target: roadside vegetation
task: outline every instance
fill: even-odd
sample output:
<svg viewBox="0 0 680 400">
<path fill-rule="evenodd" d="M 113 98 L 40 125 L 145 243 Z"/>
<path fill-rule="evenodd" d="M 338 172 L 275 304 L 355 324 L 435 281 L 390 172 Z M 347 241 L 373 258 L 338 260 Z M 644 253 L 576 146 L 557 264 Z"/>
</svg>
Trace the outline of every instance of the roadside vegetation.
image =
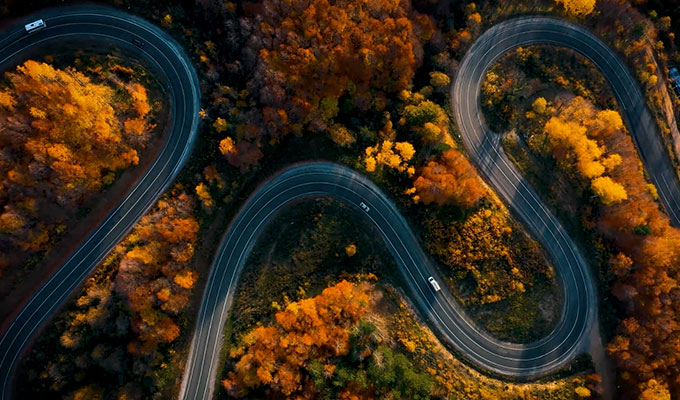
<svg viewBox="0 0 680 400">
<path fill-rule="evenodd" d="M 680 54 L 676 34 L 680 16 L 677 9 L 662 1 L 648 0 L 622 1 L 614 0 L 532 0 L 523 2 L 503 1 L 497 4 L 492 2 L 479 2 L 476 8 L 480 15 L 479 24 L 470 24 L 464 29 L 459 31 L 458 42 L 463 50 L 467 48 L 481 31 L 478 26 L 486 27 L 515 15 L 540 14 L 551 15 L 569 19 L 588 28 L 595 33 L 617 52 L 637 79 L 646 98 L 648 107 L 658 126 L 672 161 L 677 169 L 680 156 L 680 134 L 675 122 L 675 114 L 680 103 L 680 99 L 671 93 L 668 74 L 670 67 L 680 61 Z"/>
<path fill-rule="evenodd" d="M 633 394 L 645 396 L 655 393 L 662 398 L 676 391 L 675 382 L 667 378 L 678 362 L 667 350 L 670 328 L 676 319 L 673 291 L 679 277 L 673 272 L 679 261 L 680 230 L 671 226 L 668 217 L 661 209 L 656 188 L 648 182 L 637 151 L 618 112 L 612 109 L 602 109 L 586 99 L 594 93 L 606 90 L 596 84 L 602 80 L 585 80 L 592 72 L 593 66 L 573 55 L 566 67 L 541 60 L 570 59 L 556 55 L 567 51 L 542 48 L 518 49 L 495 65 L 488 74 L 484 87 L 485 102 L 492 116 L 509 115 L 507 126 L 502 128 L 506 150 L 562 217 L 574 222 L 569 225 L 580 232 L 593 250 L 600 269 L 603 289 L 618 301 L 614 309 L 609 305 L 605 309 L 607 315 L 620 318 L 608 326 L 609 352 L 619 365 L 621 382 L 630 388 Z M 507 76 L 509 84 L 499 87 L 494 84 L 494 76 Z M 600 96 L 594 96 L 602 104 L 609 104 Z M 555 166 L 551 171 L 546 174 L 546 165 Z M 565 78 L 570 69 L 574 72 L 570 79 Z"/>
<path fill-rule="evenodd" d="M 246 264 L 226 327 L 223 359 L 225 363 L 219 398 L 391 398 L 428 399 L 432 398 L 501 399 L 575 399 L 596 389 L 598 376 L 583 372 L 545 384 L 509 384 L 479 374 L 451 356 L 419 319 L 397 285 L 401 285 L 401 277 L 383 243 L 370 225 L 357 222 L 354 211 L 333 199 L 305 200 L 289 206 L 270 222 Z"/>
<path fill-rule="evenodd" d="M 193 154 L 178 180 L 197 204 L 192 215 L 202 228 L 194 252 L 206 254 L 187 263 L 204 280 L 220 235 L 245 198 L 262 180 L 292 162 L 320 158 L 339 162 L 366 173 L 391 195 L 439 264 L 448 285 L 477 322 L 499 338 L 524 343 L 541 337 L 551 330 L 562 307 L 551 265 L 535 241 L 529 238 L 479 177 L 459 145 L 455 126 L 448 113 L 447 93 L 458 62 L 472 42 L 489 24 L 513 15 L 534 12 L 569 17 L 593 27 L 640 69 L 648 97 L 655 93 L 646 55 L 662 48 L 654 38 L 654 27 L 665 24 L 663 17 L 654 17 L 654 25 L 640 22 L 642 17 L 629 3 L 611 0 L 589 1 L 470 2 L 296 1 L 263 0 L 258 2 L 188 1 L 113 0 L 110 4 L 152 20 L 171 32 L 186 48 L 199 73 L 203 95 L 200 134 Z M 143 392 L 171 398 L 178 391 L 178 372 L 187 350 L 185 332 L 192 326 L 198 301 L 196 296 L 183 300 L 184 311 L 170 317 L 180 329 L 173 340 L 159 342 L 161 358 L 147 357 L 126 346 L 124 357 L 149 367 L 141 370 Z M 323 288 L 336 284 L 342 277 L 323 278 L 323 274 L 309 276 L 309 285 L 288 266 L 275 266 L 285 273 L 270 274 L 264 281 L 283 287 L 277 299 L 254 297 L 252 310 L 235 305 L 245 319 L 233 322 L 233 345 L 259 320 L 278 331 L 271 302 L 285 305 L 284 293 L 292 303 L 320 294 Z M 546 156 L 543 172 L 550 170 L 566 193 L 564 199 L 584 199 L 598 186 L 557 167 L 558 160 Z M 333 258 L 300 253 L 296 262 L 305 264 L 308 271 L 344 257 L 346 243 L 332 242 Z M 601 110 L 613 107 L 604 88 L 579 91 L 566 73 L 566 86 Z M 480 398 L 505 396 L 509 386 L 461 369 L 485 386 L 474 389 Z M 2 10 L 14 15 L 54 3 L 48 0 L 6 1 Z M 376 274 L 375 256 L 356 242 L 355 268 Z M 505 127 L 514 106 L 522 119 L 533 106 L 534 100 L 497 111 L 496 126 Z M 126 382 L 130 369 L 122 369 L 118 376 L 112 371 L 94 390 L 115 393 L 114 375 Z M 547 111 L 531 120 L 537 122 L 553 116 L 554 97 L 545 92 Z M 49 379 L 35 373 L 26 383 L 45 378 L 35 389 L 48 394 Z M 599 175 L 623 186 L 630 199 L 631 193 L 613 170 Z M 164 301 L 154 294 L 139 299 L 156 308 Z M 434 361 L 428 365 L 413 363 L 417 371 L 445 368 Z M 84 350 L 63 355 L 63 362 L 73 363 Z M 55 321 L 63 321 L 77 304 L 71 303 Z M 83 388 L 68 385 L 54 390 L 66 394 Z M 587 395 L 570 387 L 557 396 Z M 587 198 L 591 215 L 602 205 Z M 654 70 L 658 81 L 665 79 L 662 65 Z M 351 268 L 344 261 L 335 263 L 335 271 Z M 55 322 L 45 332 L 66 331 Z M 351 331 L 361 318 L 356 323 L 342 322 L 342 329 Z M 591 385 L 596 379 L 580 379 L 578 386 Z M 567 224 L 580 227 L 580 213 Z M 123 302 L 125 313 L 135 312 L 131 304 Z M 593 239 L 596 248 L 608 245 L 606 241 Z M 464 386 L 457 397 L 472 397 Z M 580 182 L 580 191 L 567 189 L 574 182 Z M 483 394 L 490 387 L 499 388 L 497 394 Z M 535 398 L 549 398 L 547 393 L 537 392 Z M 658 38 L 672 41 L 668 31 Z M 248 288 L 250 274 L 241 279 Z M 100 376 L 85 375 L 95 383 Z M 66 351 L 53 341 L 58 353 Z M 404 353 L 404 349 L 390 348 L 392 352 Z M 612 153 L 625 154 L 613 146 Z M 104 265 L 93 276 L 103 274 Z"/>
<path fill-rule="evenodd" d="M 405 4 L 395 10 L 380 2 L 367 4 L 368 9 L 384 21 L 379 24 L 369 16 L 341 11 L 342 2 L 334 5 L 320 0 L 314 10 L 299 16 L 296 8 L 274 15 L 264 12 L 269 7 L 280 7 L 278 1 L 265 1 L 247 9 L 241 26 L 246 26 L 245 59 L 255 70 L 249 81 L 248 92 L 223 89 L 218 102 L 206 114 L 216 116 L 212 127 L 220 137 L 219 151 L 229 163 L 243 172 L 259 167 L 258 160 L 264 154 L 276 154 L 292 136 L 303 132 L 308 141 L 321 135 L 324 145 L 335 147 L 322 155 L 364 171 L 394 196 L 402 206 L 404 214 L 426 235 L 427 244 L 445 264 L 444 275 L 453 277 L 448 283 L 485 328 L 503 339 L 525 342 L 539 338 L 550 331 L 561 307 L 551 268 L 537 245 L 528 238 L 484 185 L 453 139 L 453 127 L 447 113 L 446 92 L 450 82 L 447 71 L 451 66 L 444 39 L 431 18 Z M 343 24 L 360 33 L 364 56 L 347 37 L 330 34 L 334 24 Z M 482 231 L 485 223 L 498 229 L 478 245 L 472 242 L 448 249 L 451 241 L 471 240 L 475 229 Z M 266 37 L 278 37 L 284 45 L 270 49 Z M 291 70 L 281 59 L 299 59 L 301 63 Z M 457 260 L 456 251 L 471 255 L 465 262 Z M 225 108 L 229 103 L 246 110 L 236 113 Z M 318 69 L 319 64 L 334 64 L 330 69 Z M 320 32 L 318 37 L 307 35 L 309 30 Z M 315 68 L 316 77 L 310 82 L 311 68 Z M 316 49 L 311 54 L 301 50 L 309 47 Z M 260 110 L 256 113 L 249 108 L 252 103 Z M 306 21 L 304 25 L 292 24 L 299 19 Z M 419 68 L 425 68 L 419 78 L 416 72 Z M 386 79 L 387 73 L 400 79 Z M 522 249 L 530 251 L 519 256 Z"/>
<path fill-rule="evenodd" d="M 177 351 L 178 342 L 184 344 L 188 334 L 193 327 L 186 312 L 189 298 L 194 291 L 198 275 L 191 265 L 198 237 L 199 224 L 194 216 L 195 199 L 180 186 L 175 186 L 169 193 L 159 200 L 155 207 L 140 220 L 130 234 L 119 243 L 78 292 L 75 297 L 38 338 L 19 371 L 17 395 L 23 398 L 122 399 L 167 398 L 182 370 L 182 353 Z"/>
</svg>

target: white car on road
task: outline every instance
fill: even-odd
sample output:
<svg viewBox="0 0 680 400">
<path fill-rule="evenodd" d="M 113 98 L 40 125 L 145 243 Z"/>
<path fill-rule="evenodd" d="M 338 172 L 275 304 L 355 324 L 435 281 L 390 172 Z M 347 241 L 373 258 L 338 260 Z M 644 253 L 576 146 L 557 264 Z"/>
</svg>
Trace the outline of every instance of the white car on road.
<svg viewBox="0 0 680 400">
<path fill-rule="evenodd" d="M 436 292 L 440 291 L 441 289 L 437 281 L 431 276 L 428 278 L 428 282 L 431 284 L 435 291 Z"/>
<path fill-rule="evenodd" d="M 30 33 L 44 28 L 47 26 L 45 22 L 41 19 L 35 21 L 25 25 L 25 28 L 26 32 Z"/>
<path fill-rule="evenodd" d="M 360 205 L 364 211 L 369 212 L 370 210 L 370 208 L 363 202 L 361 202 Z"/>
</svg>

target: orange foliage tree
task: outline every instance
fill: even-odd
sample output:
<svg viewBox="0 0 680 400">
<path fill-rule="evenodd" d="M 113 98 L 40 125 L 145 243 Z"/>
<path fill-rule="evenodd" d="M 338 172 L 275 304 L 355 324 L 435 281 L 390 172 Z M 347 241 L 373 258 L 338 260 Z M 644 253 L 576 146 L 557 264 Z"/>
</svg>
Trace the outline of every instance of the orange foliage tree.
<svg viewBox="0 0 680 400">
<path fill-rule="evenodd" d="M 11 251 L 16 258 L 19 249 L 29 252 L 45 250 L 49 239 L 48 232 L 53 231 L 91 195 L 113 181 L 116 172 L 139 162 L 138 152 L 148 140 L 150 106 L 145 88 L 140 84 L 119 82 L 130 101 L 117 100 L 113 87 L 91 81 L 88 77 L 73 69 L 59 70 L 47 64 L 29 60 L 12 72 L 6 74 L 6 83 L 0 91 L 0 145 L 0 235 L 0 252 Z"/>
<path fill-rule="evenodd" d="M 423 168 L 420 174 L 414 182 L 414 186 L 408 193 L 415 193 L 414 200 L 428 204 L 434 202 L 438 204 L 454 203 L 460 205 L 470 207 L 486 195 L 486 191 L 483 187 L 476 170 L 462 154 L 453 148 L 443 153 L 440 159 L 431 161 Z"/>
<path fill-rule="evenodd" d="M 227 137 L 219 142 L 219 150 L 225 157 L 230 164 L 243 170 L 256 164 L 263 155 L 257 144 L 247 140 L 242 140 L 235 142 L 231 137 Z"/>
<path fill-rule="evenodd" d="M 183 310 L 197 278 L 197 273 L 186 265 L 193 255 L 199 226 L 192 214 L 194 210 L 194 200 L 186 194 L 182 193 L 174 197 L 160 200 L 155 210 L 142 218 L 120 246 L 130 248 L 121 261 L 115 281 L 115 291 L 125 297 L 132 316 L 132 327 L 138 338 L 128 346 L 128 350 L 134 354 L 147 354 L 155 350 L 158 344 L 172 342 L 180 333 L 179 328 L 173 318 Z"/>
<path fill-rule="evenodd" d="M 596 226 L 620 252 L 610 260 L 610 267 L 617 280 L 612 288 L 612 293 L 625 304 L 628 316 L 619 326 L 616 337 L 609 343 L 608 349 L 622 371 L 619 375 L 630 389 L 630 393 L 641 398 L 669 398 L 669 393 L 680 393 L 680 313 L 680 229 L 671 226 L 669 218 L 660 209 L 656 199 L 656 189 L 647 182 L 635 145 L 625 129 L 618 113 L 608 110 L 598 112 L 583 99 L 577 98 L 559 113 L 560 123 L 576 127 L 568 130 L 576 137 L 567 140 L 596 140 L 599 155 L 585 157 L 588 163 L 599 163 L 609 176 L 599 176 L 592 180 L 591 187 L 603 199 Z M 570 152 L 559 149 L 561 143 L 553 148 L 553 154 L 561 165 L 572 164 Z M 611 153 L 609 157 L 601 157 L 605 150 Z M 580 151 L 573 145 L 570 150 L 576 153 Z M 577 170 L 580 163 L 578 153 L 576 158 Z"/>
<path fill-rule="evenodd" d="M 49 328 L 54 334 L 40 336 L 33 348 L 25 366 L 26 375 L 21 375 L 35 388 L 30 391 L 35 398 L 64 397 L 93 398 L 155 398 L 166 384 L 162 375 L 177 370 L 181 356 L 171 347 L 184 327 L 182 314 L 187 306 L 198 276 L 190 264 L 197 241 L 198 223 L 192 214 L 195 210 L 195 200 L 177 187 L 161 198 L 87 280 L 74 302 L 58 315 L 54 324 Z M 92 387 L 82 385 L 97 381 L 101 386 L 100 397 L 94 396 Z M 83 379 L 69 379 L 76 374 Z"/>
<path fill-rule="evenodd" d="M 342 281 L 337 285 L 327 288 L 319 296 L 290 303 L 285 310 L 276 313 L 274 325 L 255 328 L 243 340 L 245 348 L 232 349 L 232 357 L 240 357 L 234 369 L 222 383 L 230 394 L 239 397 L 245 395 L 248 389 L 266 386 L 278 397 L 295 397 L 311 390 L 310 383 L 303 380 L 305 369 L 311 357 L 322 360 L 347 354 L 349 350 L 350 327 L 356 324 L 365 312 L 368 300 L 368 295 L 350 282 Z M 335 366 L 329 365 L 331 373 Z"/>
</svg>

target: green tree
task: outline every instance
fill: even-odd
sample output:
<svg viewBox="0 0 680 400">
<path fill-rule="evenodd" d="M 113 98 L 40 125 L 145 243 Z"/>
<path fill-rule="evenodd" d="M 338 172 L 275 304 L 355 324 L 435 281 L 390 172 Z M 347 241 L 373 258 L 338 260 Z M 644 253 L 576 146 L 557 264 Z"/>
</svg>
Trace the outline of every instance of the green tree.
<svg viewBox="0 0 680 400">
<path fill-rule="evenodd" d="M 403 115 L 410 126 L 421 126 L 428 122 L 435 122 L 439 116 L 443 113 L 442 107 L 431 101 L 427 100 L 415 105 L 409 105 L 405 107 Z"/>
</svg>

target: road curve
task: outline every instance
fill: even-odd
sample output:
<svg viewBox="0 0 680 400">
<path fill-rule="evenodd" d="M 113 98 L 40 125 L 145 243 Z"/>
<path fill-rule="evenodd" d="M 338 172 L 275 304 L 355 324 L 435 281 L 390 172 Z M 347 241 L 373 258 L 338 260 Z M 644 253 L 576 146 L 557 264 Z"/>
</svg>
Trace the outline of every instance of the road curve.
<svg viewBox="0 0 680 400">
<path fill-rule="evenodd" d="M 639 85 L 618 55 L 591 32 L 582 27 L 566 21 L 553 18 L 533 16 L 511 19 L 493 26 L 475 42 L 462 61 L 454 84 L 451 89 L 454 115 L 465 146 L 471 157 L 485 177 L 504 198 L 525 223 L 530 224 L 539 216 L 537 212 L 525 213 L 526 209 L 546 209 L 540 202 L 533 200 L 536 196 L 509 161 L 501 149 L 498 135 L 491 132 L 484 121 L 480 105 L 480 88 L 486 71 L 493 62 L 514 48 L 536 44 L 546 44 L 569 48 L 579 53 L 588 59 L 599 69 L 610 85 L 621 109 L 623 118 L 632 135 L 652 183 L 657 187 L 660 198 L 674 225 L 680 226 L 680 183 L 663 144 L 656 124 L 648 109 Z M 530 199 L 525 202 L 516 202 L 515 198 L 524 196 Z"/>
<path fill-rule="evenodd" d="M 590 326 L 590 321 L 596 313 L 597 304 L 587 267 L 577 247 L 503 151 L 499 136 L 490 130 L 486 124 L 481 110 L 480 89 L 486 72 L 493 62 L 516 47 L 540 44 L 553 45 L 572 49 L 590 60 L 606 78 L 613 91 L 651 180 L 657 188 L 664 207 L 675 225 L 680 225 L 680 184 L 661 139 L 657 126 L 648 109 L 640 87 L 618 55 L 591 32 L 582 27 L 566 21 L 553 18 L 531 16 L 507 20 L 492 27 L 476 41 L 461 62 L 451 93 L 453 113 L 465 147 L 484 178 L 503 198 L 513 211 L 541 243 L 556 263 L 557 270 L 566 290 L 564 319 L 570 324 L 575 324 L 578 332 Z M 553 337 L 564 336 L 559 326 L 546 340 L 550 343 Z"/>
<path fill-rule="evenodd" d="M 4 400 L 10 398 L 11 378 L 20 357 L 26 345 L 41 326 L 93 270 L 112 248 L 119 242 L 135 223 L 156 201 L 176 176 L 191 152 L 196 136 L 200 106 L 200 89 L 198 79 L 190 60 L 181 48 L 169 35 L 145 20 L 108 7 L 90 6 L 78 6 L 46 10 L 25 18 L 0 33 L 0 69 L 5 70 L 23 61 L 23 57 L 42 46 L 75 39 L 94 39 L 106 44 L 134 51 L 149 62 L 165 80 L 169 97 L 171 121 L 166 142 L 151 166 L 121 202 L 88 237 L 67 261 L 34 295 L 15 318 L 0 341 L 0 399 Z M 23 25 L 39 18 L 46 20 L 47 28 L 29 35 L 25 33 Z M 145 43 L 143 49 L 135 48 L 130 44 L 133 38 Z"/>
<path fill-rule="evenodd" d="M 454 115 L 470 157 L 486 180 L 503 198 L 550 255 L 562 284 L 564 304 L 560 321 L 548 336 L 536 342 L 523 345 L 502 342 L 491 337 L 474 325 L 446 289 L 435 294 L 425 278 L 438 275 L 409 227 L 392 202 L 368 179 L 344 167 L 329 163 L 307 163 L 288 168 L 261 186 L 247 201 L 230 226 L 221 244 L 207 283 L 193 338 L 180 396 L 184 400 L 213 398 L 223 330 L 240 272 L 259 234 L 279 209 L 297 199 L 313 196 L 331 196 L 352 205 L 369 219 L 379 231 L 403 274 L 416 304 L 439 334 L 480 367 L 506 375 L 527 377 L 546 373 L 566 364 L 581 349 L 597 313 L 595 293 L 587 265 L 574 242 L 503 152 L 498 136 L 489 130 L 481 114 L 480 89 L 485 72 L 494 61 L 516 47 L 534 44 L 548 44 L 571 48 L 591 60 L 607 79 L 611 85 L 646 166 L 675 225 L 680 222 L 680 192 L 677 179 L 637 83 L 618 56 L 593 34 L 583 28 L 565 21 L 544 17 L 524 17 L 506 21 L 492 27 L 477 40 L 461 62 L 451 94 Z M 368 213 L 358 205 L 362 202 L 370 207 Z"/>
<path fill-rule="evenodd" d="M 208 399 L 213 397 L 224 326 L 233 298 L 241 271 L 261 231 L 280 209 L 293 201 L 306 197 L 329 196 L 353 206 L 372 223 L 381 235 L 404 277 L 416 305 L 438 333 L 474 362 L 491 371 L 514 376 L 529 376 L 555 369 L 569 361 L 578 348 L 591 320 L 588 299 L 592 298 L 588 276 L 567 273 L 562 279 L 571 285 L 565 295 L 571 301 L 556 329 L 550 336 L 537 342 L 523 345 L 502 342 L 489 336 L 473 323 L 446 289 L 436 293 L 426 280 L 431 275 L 442 281 L 408 224 L 388 197 L 367 178 L 348 168 L 328 162 L 309 162 L 287 168 L 265 183 L 248 199 L 231 224 L 220 246 L 208 279 L 195 329 L 181 390 L 180 398 L 185 400 Z M 558 255 L 557 259 L 580 260 L 577 253 L 567 251 L 564 256 Z M 369 212 L 361 208 L 361 202 L 369 206 Z"/>
</svg>

